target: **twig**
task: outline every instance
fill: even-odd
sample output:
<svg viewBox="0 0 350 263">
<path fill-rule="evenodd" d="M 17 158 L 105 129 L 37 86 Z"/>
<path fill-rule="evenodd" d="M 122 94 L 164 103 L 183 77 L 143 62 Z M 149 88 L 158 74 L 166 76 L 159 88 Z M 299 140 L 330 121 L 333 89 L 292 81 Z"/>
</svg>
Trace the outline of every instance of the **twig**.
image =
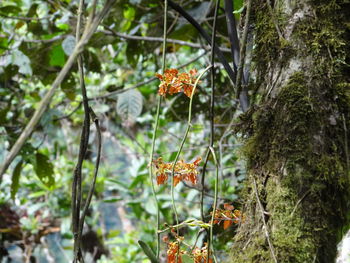
<svg viewBox="0 0 350 263">
<path fill-rule="evenodd" d="M 207 169 L 206 168 L 207 164 L 209 160 L 210 152 L 209 148 L 206 153 L 206 155 L 204 161 L 201 178 L 201 188 L 202 186 L 201 192 L 200 203 L 201 219 L 203 220 L 205 219 L 204 208 L 204 203 L 205 187 L 204 188 L 205 180 L 205 174 Z"/>
<path fill-rule="evenodd" d="M 11 16 L 7 15 L 3 13 L 0 13 L 0 17 L 4 17 L 8 19 L 21 20 L 25 21 L 42 20 L 48 19 L 54 17 L 54 16 L 37 17 L 27 17 Z"/>
<path fill-rule="evenodd" d="M 66 37 L 68 35 L 66 34 L 61 34 L 63 35 L 58 35 L 49 39 L 27 39 L 19 38 L 15 37 L 16 40 L 22 41 L 28 43 L 51 43 L 62 39 Z M 0 35 L 0 37 L 9 37 L 5 35 L 4 35 Z"/>
<path fill-rule="evenodd" d="M 186 226 L 198 226 L 202 228 L 207 228 L 211 226 L 209 224 L 202 221 L 197 220 L 193 219 L 189 219 L 185 221 L 184 222 L 178 223 L 175 225 L 170 226 L 164 229 L 158 231 L 159 233 L 163 233 L 173 229 L 179 229 Z"/>
<path fill-rule="evenodd" d="M 80 103 L 69 113 L 65 115 L 58 117 L 52 120 L 54 121 L 58 121 L 63 119 L 68 118 L 72 115 L 79 109 L 82 104 L 82 102 L 78 102 Z M 88 100 L 90 100 L 89 98 Z"/>
<path fill-rule="evenodd" d="M 56 78 L 52 85 L 51 89 L 49 90 L 41 101 L 39 105 L 31 119 L 15 143 L 6 157 L 4 163 L 0 169 L 0 184 L 2 180 L 2 176 L 22 148 L 25 142 L 31 135 L 36 126 L 49 105 L 52 98 L 56 90 L 60 85 L 69 71 L 78 55 L 80 54 L 101 21 L 110 9 L 110 7 L 114 1 L 112 0 L 108 0 L 105 5 L 103 9 L 91 24 L 91 26 L 85 29 L 84 33 L 82 37 L 75 47 L 73 52 Z"/>
<path fill-rule="evenodd" d="M 297 202 L 293 210 L 290 215 L 292 217 L 294 214 L 297 208 L 301 202 L 305 199 L 308 194 L 310 194 L 311 191 L 309 189 Z"/>
<path fill-rule="evenodd" d="M 195 241 L 191 249 L 191 255 L 193 251 L 196 247 L 200 234 L 204 231 L 206 230 L 202 228 L 200 229 L 199 229 L 198 233 L 197 233 Z"/>
<path fill-rule="evenodd" d="M 88 99 L 91 100 L 101 99 L 117 95 L 126 91 L 127 90 L 134 89 L 139 87 L 150 83 L 158 79 L 159 78 L 153 77 L 149 79 L 138 83 L 134 85 L 127 88 L 114 91 L 103 95 Z M 191 64 L 199 59 L 205 55 L 206 55 L 206 52 L 203 53 L 197 57 L 189 61 L 184 64 L 179 66 L 178 68 L 183 68 Z"/>
<path fill-rule="evenodd" d="M 274 250 L 274 248 L 272 242 L 271 242 L 268 230 L 265 218 L 265 212 L 259 197 L 257 190 L 257 186 L 255 178 L 253 176 L 253 186 L 256 197 L 259 207 L 261 211 L 261 216 L 263 223 L 264 227 L 265 235 L 267 239 L 271 254 L 272 257 L 275 263 L 278 263 Z"/>
<path fill-rule="evenodd" d="M 244 30 L 241 42 L 240 57 L 240 59 L 238 67 L 236 83 L 237 91 L 237 98 L 239 98 L 241 104 L 242 112 L 246 112 L 249 106 L 248 93 L 245 87 L 242 91 L 242 79 L 243 77 L 244 86 L 248 85 L 244 79 L 243 72 L 245 60 L 246 52 L 246 48 L 248 32 L 250 15 L 251 9 L 252 0 L 248 0 L 247 7 L 247 9 L 245 17 L 245 21 Z"/>
<path fill-rule="evenodd" d="M 105 27 L 107 29 L 105 30 L 99 30 L 99 32 L 101 32 L 105 34 L 110 35 L 116 36 L 124 39 L 137 40 L 143 41 L 158 42 L 162 42 L 164 38 L 158 37 L 152 37 L 144 36 L 130 35 L 122 33 L 117 32 L 109 28 Z M 203 46 L 197 43 L 194 43 L 186 41 L 175 39 L 167 39 L 167 43 L 177 44 L 185 46 L 187 46 L 195 48 L 203 48 L 207 50 L 211 49 L 210 48 L 209 46 Z M 218 48 L 223 52 L 231 52 L 231 50 L 227 48 L 222 47 Z"/>
<path fill-rule="evenodd" d="M 176 11 L 180 13 L 186 20 L 193 25 L 204 39 L 210 44 L 211 44 L 211 39 L 209 35 L 207 33 L 198 23 L 194 18 L 190 15 L 181 7 L 177 4 L 170 0 L 169 1 L 169 6 L 170 6 Z M 214 50 L 218 58 L 223 65 L 231 80 L 233 84 L 234 82 L 235 84 L 236 74 L 228 63 L 222 52 L 221 52 L 219 48 L 215 47 Z"/>
<path fill-rule="evenodd" d="M 219 175 L 219 166 L 214 149 L 210 146 L 209 149 L 211 151 L 216 167 L 215 187 L 214 192 L 214 200 L 213 209 L 210 227 L 210 238 L 208 241 L 208 252 L 207 263 L 209 263 L 210 250 L 210 246 L 212 248 L 214 261 L 217 262 L 214 251 L 213 240 L 213 229 L 215 213 L 217 206 L 218 193 Z"/>
</svg>

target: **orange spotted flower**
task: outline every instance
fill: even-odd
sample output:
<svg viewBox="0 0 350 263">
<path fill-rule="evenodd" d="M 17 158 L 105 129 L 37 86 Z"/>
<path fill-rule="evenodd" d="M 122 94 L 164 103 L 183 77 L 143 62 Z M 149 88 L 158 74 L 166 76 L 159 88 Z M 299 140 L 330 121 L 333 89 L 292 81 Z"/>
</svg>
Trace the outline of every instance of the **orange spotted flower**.
<svg viewBox="0 0 350 263">
<path fill-rule="evenodd" d="M 176 242 L 170 242 L 168 243 L 167 258 L 167 263 L 182 263 L 182 259 L 181 255 L 184 253 L 180 248 L 179 242 L 175 241 Z"/>
<path fill-rule="evenodd" d="M 184 181 L 189 182 L 193 184 L 196 184 L 198 180 L 198 173 L 197 169 L 201 161 L 201 157 L 198 157 L 194 162 L 190 163 L 186 163 L 182 160 L 177 162 L 174 168 L 174 186 L 176 186 L 179 182 Z M 158 185 L 163 184 L 168 180 L 168 175 L 172 173 L 173 163 L 165 163 L 161 157 L 157 158 L 159 159 L 153 160 L 152 164 L 153 164 L 155 168 L 155 172 L 157 176 L 156 179 Z"/>
<path fill-rule="evenodd" d="M 201 249 L 197 247 L 195 249 L 194 248 L 192 252 L 194 263 L 207 263 L 208 253 L 207 243 L 205 243 L 204 247 L 201 248 Z M 209 263 L 211 263 L 213 262 L 211 258 L 209 258 Z"/>
<path fill-rule="evenodd" d="M 223 228 L 226 229 L 232 225 L 234 223 L 239 223 L 243 218 L 241 211 L 234 208 L 232 205 L 228 204 L 224 204 L 224 209 L 216 209 L 214 216 L 214 224 L 220 224 L 223 220 Z"/>
<path fill-rule="evenodd" d="M 197 70 L 195 69 L 190 70 L 189 73 L 181 73 L 176 69 L 166 69 L 163 75 L 156 73 L 155 75 L 161 82 L 159 86 L 158 94 L 165 97 L 167 93 L 168 94 L 172 95 L 180 92 L 184 92 L 184 93 L 187 97 L 191 97 L 191 95 L 193 90 L 194 84 L 196 80 L 195 76 L 197 75 Z"/>
</svg>

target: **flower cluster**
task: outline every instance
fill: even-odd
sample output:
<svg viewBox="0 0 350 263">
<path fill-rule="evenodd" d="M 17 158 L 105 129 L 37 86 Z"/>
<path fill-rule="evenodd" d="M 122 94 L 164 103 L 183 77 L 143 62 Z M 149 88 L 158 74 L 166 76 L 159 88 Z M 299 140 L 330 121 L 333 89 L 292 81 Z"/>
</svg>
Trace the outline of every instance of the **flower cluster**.
<svg viewBox="0 0 350 263">
<path fill-rule="evenodd" d="M 183 250 L 180 250 L 180 246 L 178 241 L 173 241 L 175 242 L 170 242 L 168 243 L 167 256 L 167 262 L 170 263 L 182 263 L 182 260 L 181 255 L 185 254 Z M 176 260 L 177 258 L 177 262 Z"/>
<path fill-rule="evenodd" d="M 196 247 L 192 250 L 189 246 L 190 251 L 185 251 L 187 250 L 180 249 L 180 245 L 184 238 L 185 237 L 178 236 L 176 237 L 176 241 L 170 242 L 169 243 L 169 239 L 166 235 L 164 238 L 163 236 L 163 240 L 167 245 L 167 263 L 182 263 L 182 256 L 185 255 L 189 256 L 193 259 L 193 263 L 207 263 L 208 253 L 207 243 L 204 243 L 204 246 L 201 248 Z M 213 262 L 211 258 L 210 257 L 209 262 L 209 263 Z"/>
<path fill-rule="evenodd" d="M 196 79 L 195 77 L 197 73 L 197 70 L 195 69 L 190 70 L 189 73 L 181 73 L 176 69 L 166 69 L 163 75 L 159 74 L 156 74 L 156 76 L 161 82 L 159 86 L 158 94 L 162 96 L 166 96 L 167 93 L 171 95 L 176 94 L 174 93 L 184 92 L 184 93 L 187 97 L 191 97 L 191 96 Z"/>
<path fill-rule="evenodd" d="M 207 261 L 208 256 L 208 252 L 207 243 L 205 243 L 204 247 L 200 248 L 196 247 L 197 248 L 193 249 L 192 253 L 194 261 L 194 263 L 206 263 Z M 211 258 L 209 258 L 209 263 L 211 263 L 213 262 Z"/>
<path fill-rule="evenodd" d="M 192 184 L 196 184 L 198 179 L 198 173 L 197 169 L 199 164 L 201 161 L 201 157 L 198 157 L 194 162 L 190 163 L 186 163 L 182 160 L 178 161 L 175 165 L 174 170 L 174 186 L 176 186 L 179 182 L 184 181 L 191 182 Z M 168 175 L 172 173 L 173 163 L 164 163 L 163 159 L 160 157 L 152 162 L 155 168 L 155 172 L 157 176 L 156 179 L 158 185 L 163 184 L 167 181 Z"/>
<path fill-rule="evenodd" d="M 239 223 L 243 218 L 241 211 L 233 208 L 235 207 L 229 204 L 224 204 L 224 209 L 216 209 L 214 216 L 214 224 L 220 224 L 223 220 L 223 228 L 226 229 L 232 225 L 234 223 Z"/>
</svg>

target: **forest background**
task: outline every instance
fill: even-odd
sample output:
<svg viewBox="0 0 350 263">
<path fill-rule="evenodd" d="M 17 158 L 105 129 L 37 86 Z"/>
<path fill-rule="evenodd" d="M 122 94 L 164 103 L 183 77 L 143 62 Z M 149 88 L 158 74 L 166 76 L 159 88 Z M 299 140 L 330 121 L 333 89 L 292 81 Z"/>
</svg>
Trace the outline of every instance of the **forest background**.
<svg viewBox="0 0 350 263">
<path fill-rule="evenodd" d="M 337 244 L 348 229 L 349 150 L 348 137 L 350 99 L 348 67 L 349 5 L 346 1 L 259 1 L 171 1 L 141 0 L 98 1 L 86 0 L 79 8 L 79 1 L 3 0 L 0 4 L 0 158 L 2 165 L 0 179 L 0 258 L 12 257 L 21 262 L 66 262 L 79 258 L 80 248 L 87 261 L 110 262 L 149 262 L 147 251 L 164 261 L 171 256 L 171 245 L 182 245 L 176 249 L 185 262 L 195 262 L 196 245 L 202 254 L 198 262 L 209 260 L 205 253 L 212 253 L 216 262 L 329 262 L 335 258 Z M 158 94 L 160 74 L 171 68 L 187 73 L 198 71 L 190 81 L 194 93 Z M 185 180 L 174 187 L 174 171 L 168 170 L 168 181 L 158 180 L 159 156 L 167 163 L 184 160 L 185 164 L 195 164 L 196 180 Z M 77 206 L 74 185 L 79 185 L 79 165 L 82 173 L 82 205 L 91 197 L 89 190 L 95 174 L 97 159 L 100 163 L 90 206 L 86 211 L 85 228 L 81 237 L 74 236 Z M 22 136 L 26 137 L 15 154 L 11 154 Z M 90 128 L 90 138 L 86 140 L 87 124 L 96 122 Z M 157 229 L 168 230 L 157 235 Z M 38 123 L 30 124 L 37 115 Z"/>
</svg>

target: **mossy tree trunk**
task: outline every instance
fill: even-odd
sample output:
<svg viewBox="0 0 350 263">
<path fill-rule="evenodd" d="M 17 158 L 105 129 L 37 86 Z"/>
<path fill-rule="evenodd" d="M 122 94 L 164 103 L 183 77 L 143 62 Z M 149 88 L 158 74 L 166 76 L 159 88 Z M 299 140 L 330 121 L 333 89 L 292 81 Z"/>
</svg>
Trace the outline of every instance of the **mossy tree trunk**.
<svg viewBox="0 0 350 263">
<path fill-rule="evenodd" d="M 243 191 L 245 220 L 239 227 L 235 237 L 230 262 L 244 263 L 255 262 L 308 263 L 319 262 L 330 263 L 335 261 L 337 243 L 348 228 L 349 218 L 349 166 L 350 110 L 349 31 L 350 7 L 347 0 L 319 0 L 298 1 L 282 0 L 276 1 L 254 0 L 251 20 L 254 25 L 255 45 L 253 60 L 255 66 L 256 78 L 254 85 L 262 96 L 258 105 L 242 116 L 240 131 L 246 138 L 244 153 L 248 161 L 248 173 L 246 185 Z"/>
</svg>

